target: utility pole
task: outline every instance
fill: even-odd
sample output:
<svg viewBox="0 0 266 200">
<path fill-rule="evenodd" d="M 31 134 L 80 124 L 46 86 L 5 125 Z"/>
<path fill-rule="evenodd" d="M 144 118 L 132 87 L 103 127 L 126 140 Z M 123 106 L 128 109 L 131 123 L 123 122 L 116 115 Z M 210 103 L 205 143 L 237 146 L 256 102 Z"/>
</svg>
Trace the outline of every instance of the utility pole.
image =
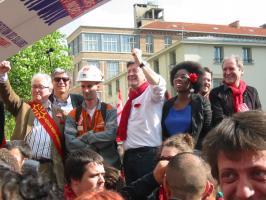
<svg viewBox="0 0 266 200">
<path fill-rule="evenodd" d="M 50 68 L 51 70 L 52 68 L 51 55 L 50 55 L 53 51 L 54 53 L 54 48 L 51 48 L 47 50 L 46 53 L 48 55 Z"/>
</svg>

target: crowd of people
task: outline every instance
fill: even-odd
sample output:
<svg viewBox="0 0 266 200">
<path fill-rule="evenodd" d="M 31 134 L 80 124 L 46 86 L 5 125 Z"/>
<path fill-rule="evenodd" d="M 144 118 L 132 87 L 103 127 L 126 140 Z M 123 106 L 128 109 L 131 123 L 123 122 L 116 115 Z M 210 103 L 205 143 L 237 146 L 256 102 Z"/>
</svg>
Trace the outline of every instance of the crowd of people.
<svg viewBox="0 0 266 200">
<path fill-rule="evenodd" d="M 101 72 L 96 66 L 86 65 L 80 69 L 77 80 L 80 84 L 82 95 L 69 93 L 71 78 L 64 69 L 57 68 L 50 74 L 38 73 L 33 76 L 31 82 L 31 100 L 27 102 L 18 96 L 7 79 L 12 65 L 7 61 L 1 61 L 0 66 L 0 98 L 6 108 L 16 119 L 15 127 L 10 141 L 2 142 L 5 137 L 1 134 L 0 165 L 0 195 L 2 200 L 25 199 L 108 200 L 244 200 L 252 199 L 259 200 L 266 199 L 266 113 L 262 111 L 257 89 L 246 84 L 241 78 L 244 72 L 244 67 L 240 59 L 235 56 L 226 57 L 222 63 L 223 81 L 221 86 L 212 89 L 213 74 L 210 69 L 194 61 L 179 62 L 170 72 L 170 82 L 176 93 L 171 99 L 166 98 L 166 80 L 155 72 L 143 58 L 141 49 L 132 49 L 132 59 L 127 65 L 128 99 L 123 109 L 120 122 L 118 125 L 116 108 L 107 102 L 102 102 L 97 94 L 104 80 Z"/>
</svg>

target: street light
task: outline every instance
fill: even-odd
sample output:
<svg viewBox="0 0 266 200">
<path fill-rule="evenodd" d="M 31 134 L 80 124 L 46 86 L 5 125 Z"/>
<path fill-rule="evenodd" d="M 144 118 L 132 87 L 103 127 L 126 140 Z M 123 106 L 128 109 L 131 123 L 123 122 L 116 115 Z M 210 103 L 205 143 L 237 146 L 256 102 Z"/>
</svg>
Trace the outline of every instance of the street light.
<svg viewBox="0 0 266 200">
<path fill-rule="evenodd" d="M 54 52 L 54 48 L 51 48 L 47 50 L 46 53 L 48 56 L 49 60 L 50 68 L 52 68 L 52 66 L 50 54 L 53 52 Z"/>
</svg>

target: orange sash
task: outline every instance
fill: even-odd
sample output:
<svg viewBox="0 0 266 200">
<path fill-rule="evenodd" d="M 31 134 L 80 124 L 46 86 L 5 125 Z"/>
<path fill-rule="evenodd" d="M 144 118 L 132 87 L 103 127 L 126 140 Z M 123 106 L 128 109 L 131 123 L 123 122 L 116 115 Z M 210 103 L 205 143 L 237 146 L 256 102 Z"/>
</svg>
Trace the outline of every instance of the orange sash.
<svg viewBox="0 0 266 200">
<path fill-rule="evenodd" d="M 39 121 L 49 135 L 55 146 L 59 154 L 63 159 L 63 153 L 61 141 L 61 135 L 58 127 L 55 122 L 45 109 L 42 104 L 33 102 L 29 102 L 29 106 L 30 105 L 35 116 Z"/>
</svg>

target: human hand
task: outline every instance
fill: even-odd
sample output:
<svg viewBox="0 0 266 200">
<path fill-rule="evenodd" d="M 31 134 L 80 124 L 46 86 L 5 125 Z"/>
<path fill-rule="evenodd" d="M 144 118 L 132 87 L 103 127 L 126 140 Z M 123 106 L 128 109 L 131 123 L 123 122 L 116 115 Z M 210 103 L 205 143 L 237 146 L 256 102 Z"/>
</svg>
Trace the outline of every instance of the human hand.
<svg viewBox="0 0 266 200">
<path fill-rule="evenodd" d="M 169 162 L 169 161 L 166 160 L 162 160 L 158 162 L 154 170 L 153 171 L 153 175 L 158 184 L 162 184 L 163 182 L 163 181 L 165 174 L 166 168 Z"/>
<path fill-rule="evenodd" d="M 142 51 L 139 49 L 135 48 L 131 50 L 133 51 L 131 52 L 134 59 L 134 62 L 139 66 L 142 62 Z"/>
<path fill-rule="evenodd" d="M 9 61 L 4 61 L 0 62 L 0 74 L 4 74 L 10 71 L 11 70 L 11 66 Z"/>
</svg>

